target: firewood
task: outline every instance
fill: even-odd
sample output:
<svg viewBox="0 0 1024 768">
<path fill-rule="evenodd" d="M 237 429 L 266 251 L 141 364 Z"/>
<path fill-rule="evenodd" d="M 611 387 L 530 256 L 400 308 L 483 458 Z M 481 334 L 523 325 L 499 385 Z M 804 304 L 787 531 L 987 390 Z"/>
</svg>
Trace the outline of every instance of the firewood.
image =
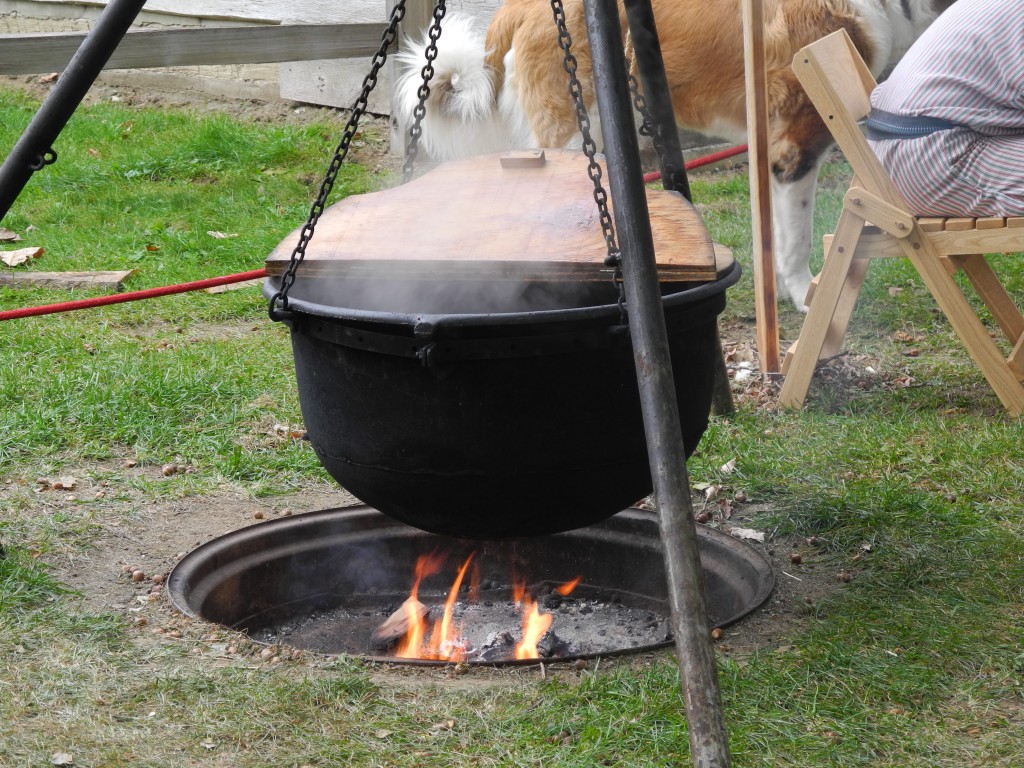
<svg viewBox="0 0 1024 768">
<path fill-rule="evenodd" d="M 371 635 L 371 643 L 374 648 L 385 648 L 408 633 L 410 626 L 410 607 L 412 607 L 419 620 L 425 620 L 430 611 L 428 607 L 417 600 L 411 598 L 406 601 L 383 622 Z"/>
</svg>

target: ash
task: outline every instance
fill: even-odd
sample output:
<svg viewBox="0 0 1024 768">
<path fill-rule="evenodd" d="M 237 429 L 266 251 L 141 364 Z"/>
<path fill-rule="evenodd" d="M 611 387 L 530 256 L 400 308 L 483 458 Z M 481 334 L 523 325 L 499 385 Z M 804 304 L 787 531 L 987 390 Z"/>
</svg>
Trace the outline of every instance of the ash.
<svg viewBox="0 0 1024 768">
<path fill-rule="evenodd" d="M 576 658 L 645 650 L 671 642 L 668 605 L 632 594 L 608 592 L 587 596 L 585 587 L 565 598 L 544 585 L 535 590 L 541 612 L 553 616 L 551 627 L 538 644 L 539 660 L 571 660 Z M 346 599 L 346 603 L 328 610 L 316 611 L 248 632 L 255 641 L 271 645 L 281 643 L 298 648 L 330 654 L 344 654 L 377 658 L 392 657 L 393 648 L 372 648 L 370 638 L 374 630 L 401 605 L 406 596 L 375 596 Z M 470 663 L 497 664 L 514 661 L 514 648 L 521 636 L 521 617 L 513 602 L 510 587 L 481 588 L 478 602 L 457 601 L 453 613 L 453 623 L 460 628 Z M 427 621 L 431 624 L 441 616 L 446 595 L 420 593 L 420 600 L 432 609 Z M 393 658 L 397 662 L 418 661 Z"/>
</svg>

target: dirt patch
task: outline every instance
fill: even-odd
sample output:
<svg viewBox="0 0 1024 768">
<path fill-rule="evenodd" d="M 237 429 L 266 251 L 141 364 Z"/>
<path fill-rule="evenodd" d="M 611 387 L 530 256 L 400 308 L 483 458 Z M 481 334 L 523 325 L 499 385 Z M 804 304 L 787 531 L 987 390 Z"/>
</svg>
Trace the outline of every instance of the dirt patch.
<svg viewBox="0 0 1024 768">
<path fill-rule="evenodd" d="M 325 120 L 335 119 L 342 112 L 333 108 L 301 104 L 284 100 L 271 101 L 236 99 L 220 99 L 198 95 L 195 91 L 158 90 L 150 87 L 138 88 L 120 84 L 113 85 L 96 82 L 91 87 L 81 103 L 86 106 L 101 103 L 119 103 L 126 106 L 145 107 L 164 107 L 184 109 L 199 113 L 220 113 L 257 122 L 292 123 L 304 124 Z M 57 80 L 53 75 L 0 76 L 0 84 L 20 89 L 41 101 L 49 94 Z"/>
</svg>

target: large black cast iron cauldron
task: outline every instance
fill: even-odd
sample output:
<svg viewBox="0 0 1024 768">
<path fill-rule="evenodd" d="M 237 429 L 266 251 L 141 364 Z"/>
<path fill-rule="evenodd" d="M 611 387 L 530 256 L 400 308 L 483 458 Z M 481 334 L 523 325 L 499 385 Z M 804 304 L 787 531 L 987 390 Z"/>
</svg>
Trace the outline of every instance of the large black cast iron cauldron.
<svg viewBox="0 0 1024 768">
<path fill-rule="evenodd" d="M 485 296 L 478 284 L 461 297 L 446 291 L 431 295 L 422 282 L 407 286 L 389 282 L 386 298 L 371 295 L 376 286 L 368 281 L 333 281 L 298 278 L 289 295 L 289 317 L 300 402 L 309 439 L 324 467 L 345 489 L 382 512 L 408 524 L 438 534 L 484 539 L 546 534 L 577 528 L 605 519 L 650 493 L 652 486 L 629 331 L 621 323 L 611 283 L 527 285 Z M 725 304 L 725 290 L 739 278 L 739 266 L 732 262 L 714 283 L 663 285 L 663 299 L 684 443 L 691 453 L 708 425 L 716 353 L 716 321 Z M 268 298 L 279 289 L 278 278 L 266 283 Z"/>
</svg>

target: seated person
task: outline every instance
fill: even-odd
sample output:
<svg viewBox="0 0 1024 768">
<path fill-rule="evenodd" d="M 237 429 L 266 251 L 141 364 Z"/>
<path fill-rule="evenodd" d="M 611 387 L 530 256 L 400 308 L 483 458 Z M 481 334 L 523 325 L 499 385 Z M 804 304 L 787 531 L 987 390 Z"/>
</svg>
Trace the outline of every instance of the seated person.
<svg viewBox="0 0 1024 768">
<path fill-rule="evenodd" d="M 877 86 L 871 96 L 872 112 L 867 122 L 869 142 L 916 215 L 927 216 L 1024 216 L 1024 0 L 958 0 L 939 16 L 899 62 L 888 79 Z"/>
</svg>

